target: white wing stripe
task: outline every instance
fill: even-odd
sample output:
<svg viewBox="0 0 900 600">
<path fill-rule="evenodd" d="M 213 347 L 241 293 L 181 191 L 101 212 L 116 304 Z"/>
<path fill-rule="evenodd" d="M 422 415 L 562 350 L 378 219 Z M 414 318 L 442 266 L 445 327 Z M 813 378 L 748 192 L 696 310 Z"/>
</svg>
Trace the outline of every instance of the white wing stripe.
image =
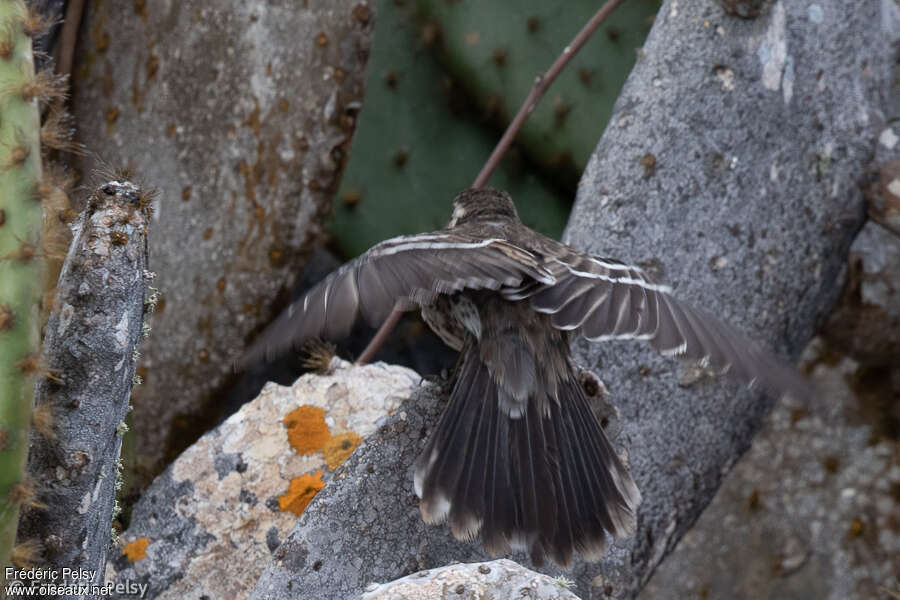
<svg viewBox="0 0 900 600">
<path fill-rule="evenodd" d="M 437 242 L 427 241 L 427 239 L 446 239 L 442 236 L 436 236 L 432 238 L 424 238 L 417 235 L 414 239 L 408 242 L 386 247 L 379 247 L 377 253 L 373 253 L 374 256 L 383 256 L 411 250 L 426 249 L 438 250 L 445 249 L 469 249 L 482 248 L 498 242 L 504 241 L 498 238 L 487 239 L 477 242 Z"/>
<path fill-rule="evenodd" d="M 337 277 L 329 279 L 323 294 L 323 326 L 328 320 L 328 302 L 331 291 L 332 286 Z"/>
<path fill-rule="evenodd" d="M 552 259 L 565 266 L 570 273 L 578 277 L 597 279 L 618 283 L 633 285 L 637 285 L 645 289 L 668 294 L 672 292 L 672 288 L 667 285 L 657 284 L 653 284 L 643 280 L 636 279 L 629 277 L 612 277 L 607 275 L 578 270 L 558 259 Z"/>
<path fill-rule="evenodd" d="M 619 336 L 619 329 L 626 317 L 626 314 L 631 305 L 630 298 L 630 293 L 626 293 L 626 295 L 620 303 L 616 317 L 612 327 L 612 332 Z M 630 332 L 621 332 L 625 334 Z"/>
<path fill-rule="evenodd" d="M 389 256 L 403 252 L 418 250 L 469 250 L 488 247 L 494 245 L 498 246 L 497 250 L 501 252 L 500 247 L 510 248 L 535 261 L 533 268 L 534 273 L 532 276 L 537 280 L 550 286 L 556 283 L 555 277 L 539 265 L 534 254 L 524 249 L 514 245 L 500 238 L 491 238 L 474 242 L 451 242 L 429 241 L 434 240 L 446 239 L 445 236 L 412 236 L 409 240 L 390 246 L 391 240 L 374 248 L 369 252 L 373 258 L 378 257 Z"/>
<path fill-rule="evenodd" d="M 635 266 L 631 266 L 623 264 L 608 263 L 597 258 L 593 257 L 588 257 L 591 261 L 604 268 L 611 270 L 624 270 L 626 271 L 633 270 L 642 274 L 645 272 L 640 268 Z"/>
<path fill-rule="evenodd" d="M 685 341 L 680 345 L 673 348 L 667 349 L 660 349 L 659 352 L 664 356 L 675 356 L 683 354 L 687 349 L 687 342 Z"/>
<path fill-rule="evenodd" d="M 599 342 L 619 340 L 641 339 L 633 334 L 629 333 L 623 333 L 621 334 L 604 334 L 594 337 L 590 337 L 584 336 L 590 341 L 595 342 Z"/>
</svg>

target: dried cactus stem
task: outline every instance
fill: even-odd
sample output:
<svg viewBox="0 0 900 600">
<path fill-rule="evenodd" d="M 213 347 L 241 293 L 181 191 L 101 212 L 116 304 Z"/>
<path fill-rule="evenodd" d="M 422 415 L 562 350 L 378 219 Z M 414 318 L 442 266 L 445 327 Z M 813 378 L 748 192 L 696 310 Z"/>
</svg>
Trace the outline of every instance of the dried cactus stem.
<svg viewBox="0 0 900 600">
<path fill-rule="evenodd" d="M 42 261 L 32 253 L 30 261 L 15 258 L 29 256 L 27 245 L 39 237 L 42 225 L 42 206 L 34 200 L 34 191 L 42 175 L 39 144 L 40 130 L 38 100 L 28 91 L 34 88 L 35 77 L 31 41 L 24 29 L 27 11 L 22 0 L 0 1 L 0 166 L 0 212 L 4 216 L 0 231 L 0 256 L 11 257 L 11 260 L 0 261 L 0 303 L 4 308 L 8 325 L 0 334 L 0 438 L 3 442 L 0 452 L 0 565 L 9 564 L 16 535 L 18 518 L 27 452 L 34 379 L 20 367 L 38 351 L 37 306 L 41 296 Z"/>
<path fill-rule="evenodd" d="M 147 281 L 147 232 L 150 218 L 147 196 L 137 185 L 117 178 L 98 187 L 89 201 L 88 207 L 73 224 L 74 237 L 60 275 L 53 310 L 45 330 L 42 357 L 35 367 L 50 375 L 60 374 L 56 381 L 46 375 L 38 381 L 35 392 L 34 429 L 28 461 L 28 473 L 46 508 L 35 507 L 22 513 L 19 528 L 19 540 L 39 540 L 46 549 L 43 566 L 52 569 L 85 569 L 102 572 L 109 544 L 111 524 L 117 514 L 116 494 L 122 486 L 120 456 L 139 347 L 143 332 L 144 301 Z M 78 514 L 77 524 L 72 522 L 71 514 Z M 68 474 L 64 479 L 57 476 L 60 470 Z"/>
</svg>

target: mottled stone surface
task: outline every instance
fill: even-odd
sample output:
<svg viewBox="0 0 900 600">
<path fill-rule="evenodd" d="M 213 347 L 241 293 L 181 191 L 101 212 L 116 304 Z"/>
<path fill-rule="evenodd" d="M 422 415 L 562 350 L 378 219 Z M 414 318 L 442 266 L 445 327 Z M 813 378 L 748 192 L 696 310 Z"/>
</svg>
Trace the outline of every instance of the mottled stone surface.
<svg viewBox="0 0 900 600">
<path fill-rule="evenodd" d="M 314 597 L 331 598 L 357 598 L 370 583 L 390 581 L 425 569 L 432 569 L 459 562 L 483 562 L 491 559 L 478 542 L 456 541 L 447 525 L 426 525 L 421 517 L 413 486 L 414 464 L 445 407 L 448 382 L 441 385 L 422 385 L 413 390 L 410 397 L 355 452 L 299 519 L 289 535 L 273 555 L 273 560 L 261 575 L 251 598 L 262 600 Z M 594 408 L 614 417 L 614 409 L 599 397 Z M 547 565 L 539 570 L 554 577 L 567 575 L 557 567 Z M 530 564 L 525 552 L 510 555 L 520 564 Z M 608 432 L 619 427 L 614 418 Z"/>
<path fill-rule="evenodd" d="M 689 2 L 671 0 L 663 3 L 640 60 L 619 98 L 614 115 L 584 175 L 565 239 L 579 248 L 643 265 L 675 288 L 675 294 L 723 319 L 784 356 L 797 357 L 838 297 L 848 249 L 866 214 L 859 180 L 872 164 L 885 120 L 893 66 L 892 40 L 897 21 L 886 18 L 882 2 L 832 3 L 779 1 L 753 20 L 731 17 L 713 1 Z M 745 451 L 775 401 L 724 382 L 702 381 L 686 389 L 678 385 L 678 366 L 633 343 L 593 345 L 578 342 L 576 356 L 602 375 L 624 424 L 618 441 L 627 448 L 633 475 L 643 495 L 637 535 L 595 567 L 576 567 L 580 595 L 633 597 L 713 497 L 725 474 Z M 783 476 L 773 463 L 771 478 Z"/>
<path fill-rule="evenodd" d="M 370 583 L 388 581 L 419 571 L 457 562 L 479 562 L 491 559 L 478 545 L 454 540 L 447 526 L 428 526 L 422 521 L 413 487 L 414 464 L 445 405 L 435 385 L 419 386 L 411 396 L 350 458 L 299 519 L 259 579 L 251 598 L 261 600 L 315 597 L 328 598 L 357 598 Z"/>
<path fill-rule="evenodd" d="M 774 597 L 793 600 L 810 598 L 864 600 L 900 593 L 900 478 L 900 378 L 900 237 L 872 220 L 863 227 L 851 246 L 844 291 L 838 306 L 806 353 L 806 362 L 825 399 L 810 410 L 796 403 L 779 402 L 748 452 L 735 467 L 708 508 L 640 594 L 641 600 L 664 600 L 698 596 L 746 598 Z M 876 163 L 891 165 L 899 149 L 891 126 L 880 133 Z M 883 165 L 879 169 L 875 200 L 884 202 Z"/>
<path fill-rule="evenodd" d="M 146 383 L 134 400 L 139 455 L 143 465 L 155 471 L 163 458 L 172 459 L 208 423 L 216 401 L 211 394 L 230 376 L 232 360 L 252 333 L 271 317 L 320 235 L 363 96 L 364 72 L 374 19 L 374 6 L 363 0 L 340 0 L 333 2 L 198 1 L 126 2 L 90 1 L 79 41 L 72 106 L 81 139 L 92 153 L 80 165 L 85 173 L 103 164 L 132 166 L 144 180 L 163 191 L 156 207 L 150 260 L 163 298 L 139 369 Z"/>
<path fill-rule="evenodd" d="M 803 600 L 870 600 L 900 593 L 900 453 L 896 429 L 890 436 L 884 431 L 888 421 L 900 422 L 900 413 L 891 414 L 889 392 L 881 387 L 849 385 L 860 378 L 860 365 L 850 358 L 841 358 L 817 340 L 808 349 L 812 379 L 823 392 L 824 400 L 810 409 L 794 401 L 779 402 L 745 456 L 736 465 L 703 515 L 653 576 L 639 598 L 643 600 L 673 600 L 687 598 L 713 598 Z M 883 394 L 888 414 L 872 411 L 872 394 Z"/>
<path fill-rule="evenodd" d="M 851 245 L 844 291 L 837 307 L 803 356 L 825 400 L 807 409 L 792 402 L 779 402 L 748 452 L 725 480 L 716 497 L 669 558 L 664 561 L 639 598 L 643 600 L 664 600 L 697 597 L 862 600 L 900 595 L 900 417 L 900 262 L 900 237 L 882 225 L 869 220 Z M 867 192 L 870 214 L 873 209 L 889 224 L 900 225 L 900 146 L 895 123 L 900 111 L 897 78 L 886 114 L 887 125 L 880 131 Z M 900 12 L 900 6 L 890 2 L 884 8 Z"/>
<path fill-rule="evenodd" d="M 900 235 L 870 221 L 858 235 L 851 248 L 849 263 L 847 268 L 848 280 L 839 306 L 829 318 L 823 333 L 831 345 L 854 357 L 858 361 L 874 367 L 900 368 Z M 900 394 L 900 381 L 895 392 Z"/>
<path fill-rule="evenodd" d="M 506 558 L 493 561 L 478 563 L 454 564 L 426 571 L 422 571 L 388 583 L 369 585 L 362 600 L 427 600 L 443 598 L 450 594 L 461 600 L 480 600 L 484 598 L 530 598 L 536 600 L 579 600 L 568 588 L 571 583 L 563 578 L 554 578 L 529 570 Z"/>
<path fill-rule="evenodd" d="M 397 408 L 419 383 L 420 377 L 411 370 L 379 363 L 357 368 L 335 358 L 332 373 L 325 375 L 306 375 L 289 388 L 270 384 L 255 399 L 189 448 L 148 489 L 135 508 L 130 527 L 122 536 L 125 548 L 108 563 L 106 578 L 121 583 L 128 581 L 149 585 L 150 598 L 247 598 L 271 554 L 289 533 L 297 517 L 280 503 L 294 481 L 329 485 L 336 467 L 356 446 L 360 438 L 373 432 L 378 422 Z M 290 430 L 284 422 L 299 409 L 307 415 L 298 430 Z M 139 547 L 138 555 L 127 556 Z"/>
</svg>

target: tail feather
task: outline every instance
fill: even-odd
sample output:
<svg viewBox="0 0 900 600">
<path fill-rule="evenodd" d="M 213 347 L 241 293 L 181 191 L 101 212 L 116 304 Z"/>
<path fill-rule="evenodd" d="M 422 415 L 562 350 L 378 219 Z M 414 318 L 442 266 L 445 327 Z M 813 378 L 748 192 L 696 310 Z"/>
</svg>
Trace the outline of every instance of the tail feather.
<svg viewBox="0 0 900 600">
<path fill-rule="evenodd" d="M 515 498 L 511 492 L 513 488 L 510 470 L 507 466 L 511 463 L 509 429 L 507 421 L 509 417 L 501 412 L 501 407 L 487 400 L 492 407 L 493 425 L 492 433 L 493 441 L 491 454 L 487 458 L 487 467 L 489 475 L 486 515 L 482 531 L 482 539 L 486 550 L 493 555 L 505 554 L 510 550 L 510 533 L 515 529 Z"/>
<path fill-rule="evenodd" d="M 575 515 L 576 518 L 560 518 L 547 551 L 553 561 L 561 565 L 567 565 L 571 563 L 577 535 L 575 527 L 579 521 L 578 515 L 586 514 L 585 508 L 584 490 L 578 487 L 574 476 L 573 467 L 576 457 L 571 456 L 570 447 L 565 441 L 565 434 L 562 430 L 562 418 L 551 418 L 549 425 L 545 430 L 551 461 L 551 467 L 555 480 L 555 489 L 568 490 L 572 493 L 561 493 L 557 495 L 558 502 L 557 513 L 563 515 Z M 556 403 L 551 403 L 551 411 L 556 407 Z"/>
<path fill-rule="evenodd" d="M 560 460 L 564 488 L 569 492 L 565 497 L 569 516 L 565 520 L 575 530 L 570 548 L 566 548 L 563 559 L 571 559 L 572 550 L 579 552 L 588 560 L 602 556 L 606 548 L 605 528 L 602 522 L 597 526 L 605 509 L 606 495 L 597 493 L 599 488 L 596 475 L 590 466 L 592 459 L 579 435 L 570 411 L 556 410 L 554 424 L 558 432 L 558 436 L 562 441 L 560 448 Z"/>
<path fill-rule="evenodd" d="M 628 536 L 634 529 L 634 509 L 640 502 L 640 495 L 629 473 L 618 457 L 595 418 L 579 384 L 570 379 L 564 389 L 563 395 L 578 400 L 572 403 L 571 411 L 560 411 L 570 430 L 571 451 L 575 458 L 575 464 L 581 468 L 576 484 L 586 488 L 587 513 L 578 516 L 583 528 L 580 542 L 585 548 L 578 550 L 589 559 L 594 555 L 598 560 L 605 551 L 604 529 L 616 537 Z"/>
<path fill-rule="evenodd" d="M 543 389 L 556 391 L 555 398 L 539 402 L 531 398 L 518 419 L 503 409 L 500 387 L 477 353 L 464 351 L 449 406 L 416 464 L 416 488 L 423 517 L 429 523 L 448 521 L 455 537 L 469 541 L 480 534 L 486 550 L 498 555 L 521 547 L 530 552 L 533 563 L 541 565 L 545 554 L 560 565 L 568 566 L 577 551 L 587 560 L 599 560 L 605 551 L 607 533 L 619 538 L 632 532 L 634 524 L 634 510 L 641 499 L 636 486 L 597 422 L 572 367 L 566 377 Z"/>
<path fill-rule="evenodd" d="M 516 527 L 511 537 L 516 546 L 522 545 L 530 552 L 533 562 L 541 564 L 546 544 L 553 535 L 557 526 L 557 485 L 549 462 L 550 454 L 544 433 L 545 420 L 539 416 L 537 402 L 529 402 L 522 419 L 508 419 L 513 441 L 512 447 L 515 451 L 512 458 L 513 482 L 513 495 L 518 498 Z"/>
<path fill-rule="evenodd" d="M 472 403 L 477 405 L 471 409 L 477 411 L 476 424 L 472 429 L 470 437 L 463 453 L 458 459 L 462 468 L 460 477 L 452 495 L 454 501 L 449 515 L 449 519 L 454 536 L 460 539 L 471 540 L 477 536 L 483 525 L 486 509 L 485 504 L 489 475 L 488 468 L 490 464 L 492 423 L 497 417 L 496 398 L 490 398 L 490 394 L 484 401 Z M 488 392 L 493 391 L 488 385 Z"/>
<path fill-rule="evenodd" d="M 439 523 L 445 520 L 453 504 L 451 500 L 463 470 L 466 456 L 469 436 L 478 429 L 476 420 L 480 415 L 483 401 L 476 401 L 476 395 L 471 393 L 474 389 L 485 390 L 489 381 L 486 369 L 477 369 L 466 378 L 460 377 L 451 394 L 451 400 L 436 430 L 417 462 L 414 489 L 421 499 L 420 508 L 425 522 Z M 458 402 L 452 400 L 458 397 L 466 400 Z"/>
</svg>

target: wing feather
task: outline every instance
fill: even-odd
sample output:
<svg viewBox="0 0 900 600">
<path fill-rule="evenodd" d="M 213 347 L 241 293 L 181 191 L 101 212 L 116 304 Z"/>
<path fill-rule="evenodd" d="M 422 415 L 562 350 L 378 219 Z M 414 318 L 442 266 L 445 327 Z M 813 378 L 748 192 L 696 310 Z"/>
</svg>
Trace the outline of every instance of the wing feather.
<svg viewBox="0 0 900 600">
<path fill-rule="evenodd" d="M 240 369 L 262 358 L 270 359 L 310 338 L 321 336 L 335 340 L 346 335 L 360 315 L 373 326 L 380 324 L 399 301 L 406 308 L 417 302 L 426 302 L 436 294 L 448 294 L 464 289 L 496 289 L 526 285 L 531 280 L 547 285 L 556 279 L 534 254 L 501 238 L 485 238 L 462 231 L 440 231 L 431 233 L 394 238 L 378 244 L 319 283 L 302 298 L 292 303 L 260 336 L 236 364 Z"/>
<path fill-rule="evenodd" d="M 639 267 L 629 266 L 617 261 L 580 254 L 559 243 L 548 250 L 545 264 L 556 280 L 551 284 L 533 284 L 502 291 L 509 301 L 529 298 L 532 308 L 538 312 L 549 314 L 554 327 L 564 330 L 580 329 L 583 335 L 591 341 L 634 339 L 647 340 L 661 354 L 696 361 L 702 367 L 720 373 L 727 372 L 751 386 L 758 380 L 777 393 L 790 392 L 799 397 L 809 396 L 809 388 L 805 381 L 791 369 L 784 367 L 756 344 L 717 319 L 675 298 L 668 286 L 655 283 Z"/>
</svg>

